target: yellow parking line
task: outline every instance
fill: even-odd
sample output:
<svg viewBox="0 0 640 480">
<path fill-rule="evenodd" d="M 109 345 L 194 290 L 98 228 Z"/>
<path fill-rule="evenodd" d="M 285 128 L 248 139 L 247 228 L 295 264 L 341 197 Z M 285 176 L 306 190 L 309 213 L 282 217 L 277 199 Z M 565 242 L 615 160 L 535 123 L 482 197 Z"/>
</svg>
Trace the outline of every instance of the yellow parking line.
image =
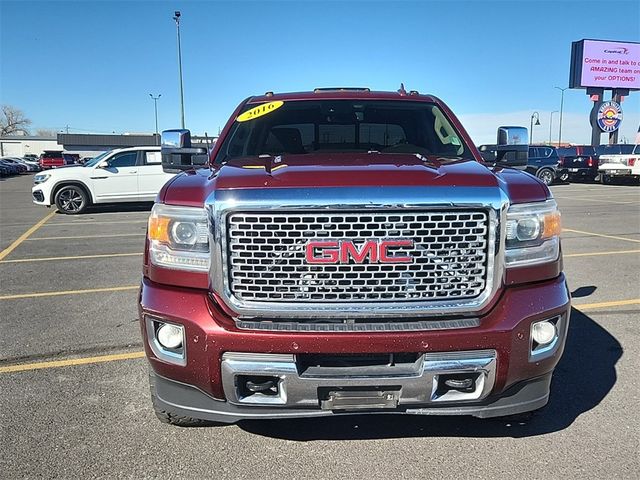
<svg viewBox="0 0 640 480">
<path fill-rule="evenodd" d="M 45 261 L 68 260 L 88 259 L 101 258 L 117 257 L 136 256 L 140 256 L 143 254 L 139 252 L 133 253 L 127 253 L 105 254 L 90 255 L 76 256 L 69 256 L 49 257 L 17 259 L 0 261 L 0 264 L 11 263 L 24 263 Z"/>
<path fill-rule="evenodd" d="M 602 308 L 620 306 L 632 305 L 636 305 L 640 304 L 640 298 L 634 299 L 615 301 L 604 302 L 587 304 L 583 304 L 573 305 L 576 309 L 581 310 L 588 310 Z"/>
<path fill-rule="evenodd" d="M 640 253 L 640 250 L 622 250 L 620 251 L 616 251 L 594 252 L 585 253 L 569 254 L 564 254 L 563 256 L 564 258 L 573 257 L 600 256 L 603 255 L 626 254 L 636 253 Z"/>
<path fill-rule="evenodd" d="M 590 232 L 572 229 L 564 228 L 563 229 L 564 232 L 578 233 L 590 236 L 606 238 L 619 240 L 640 243 L 640 240 L 616 236 L 609 235 Z"/>
<path fill-rule="evenodd" d="M 144 231 L 139 233 L 125 234 L 116 234 L 96 235 L 74 236 L 70 236 L 36 237 L 32 237 L 25 240 L 27 241 L 53 240 L 61 240 L 80 239 L 103 238 L 124 237 L 128 237 L 133 236 L 140 237 L 144 236 Z"/>
<path fill-rule="evenodd" d="M 9 373 L 42 369 L 82 365 L 117 361 L 144 358 L 145 354 L 144 351 L 138 351 L 136 352 L 126 353 L 71 359 L 55 361 L 41 362 L 22 364 L 0 367 L 0 373 Z"/>
<path fill-rule="evenodd" d="M 111 287 L 90 289 L 61 291 L 41 292 L 20 294 L 4 295 L 0 296 L 0 300 L 22 299 L 27 298 L 48 297 L 53 296 L 70 295 L 90 293 L 111 292 L 120 291 L 135 290 L 140 287 L 137 285 L 130 285 L 132 286 Z"/>
<path fill-rule="evenodd" d="M 32 234 L 36 231 L 43 225 L 52 217 L 58 212 L 54 210 L 34 225 L 31 227 L 10 245 L 1 252 L 0 253 L 0 260 L 4 259 L 8 255 L 20 245 L 24 241 Z"/>
</svg>

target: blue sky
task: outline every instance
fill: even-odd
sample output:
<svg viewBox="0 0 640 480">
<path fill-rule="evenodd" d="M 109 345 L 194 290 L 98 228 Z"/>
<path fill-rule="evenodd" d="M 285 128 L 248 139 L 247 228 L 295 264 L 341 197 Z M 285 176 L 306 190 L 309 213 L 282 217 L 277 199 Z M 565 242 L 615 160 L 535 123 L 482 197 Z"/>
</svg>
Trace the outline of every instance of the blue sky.
<svg viewBox="0 0 640 480">
<path fill-rule="evenodd" d="M 37 2 L 0 0 L 0 102 L 21 108 L 33 122 L 32 131 L 41 128 L 58 130 L 68 125 L 76 132 L 149 132 L 154 130 L 153 102 L 148 93 L 163 94 L 158 103 L 160 129 L 180 126 L 174 9 L 182 10 L 181 24 L 187 127 L 197 133 L 216 133 L 239 102 L 247 96 L 268 91 L 299 91 L 321 86 L 368 86 L 373 89 L 396 90 L 403 81 L 406 88 L 432 93 L 444 99 L 460 117 L 478 144 L 493 141 L 497 124 L 514 123 L 528 126 L 532 111 L 539 111 L 542 125 L 534 131 L 534 141 L 548 140 L 550 111 L 559 110 L 560 92 L 552 87 L 567 85 L 571 41 L 587 38 L 640 41 L 640 1 L 419 1 L 288 1 L 284 2 L 214 1 L 127 1 Z M 591 105 L 583 90 L 566 90 L 563 140 L 590 142 L 588 115 Z M 640 92 L 633 93 L 623 104 L 625 119 L 620 133 L 632 141 L 640 121 Z M 557 140 L 558 117 L 555 113 L 552 137 Z"/>
</svg>

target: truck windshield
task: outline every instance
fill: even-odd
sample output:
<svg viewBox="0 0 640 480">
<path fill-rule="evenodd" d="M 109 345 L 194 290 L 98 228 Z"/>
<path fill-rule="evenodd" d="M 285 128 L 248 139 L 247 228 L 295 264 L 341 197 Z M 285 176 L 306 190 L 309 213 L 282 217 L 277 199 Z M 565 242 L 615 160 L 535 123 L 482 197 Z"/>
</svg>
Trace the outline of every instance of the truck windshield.
<svg viewBox="0 0 640 480">
<path fill-rule="evenodd" d="M 270 111 L 254 116 L 250 113 L 261 105 L 249 104 L 236 120 L 218 152 L 215 162 L 220 163 L 235 158 L 269 155 L 363 152 L 420 154 L 447 157 L 473 158 L 468 147 L 441 109 L 433 103 L 412 101 L 322 100 L 273 102 Z"/>
</svg>

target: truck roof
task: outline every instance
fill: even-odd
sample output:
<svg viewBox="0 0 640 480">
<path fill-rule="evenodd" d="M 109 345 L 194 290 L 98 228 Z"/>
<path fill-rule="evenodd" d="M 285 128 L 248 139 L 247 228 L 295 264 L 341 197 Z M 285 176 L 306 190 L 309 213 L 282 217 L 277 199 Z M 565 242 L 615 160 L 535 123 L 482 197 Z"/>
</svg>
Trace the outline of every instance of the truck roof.
<svg viewBox="0 0 640 480">
<path fill-rule="evenodd" d="M 436 96 L 420 94 L 416 91 L 405 92 L 371 91 L 367 88 L 346 88 L 339 87 L 335 88 L 318 88 L 313 91 L 281 93 L 268 92 L 263 95 L 250 97 L 248 104 L 277 101 L 311 100 L 318 99 L 353 99 L 382 100 L 408 100 L 440 103 L 440 101 Z"/>
</svg>

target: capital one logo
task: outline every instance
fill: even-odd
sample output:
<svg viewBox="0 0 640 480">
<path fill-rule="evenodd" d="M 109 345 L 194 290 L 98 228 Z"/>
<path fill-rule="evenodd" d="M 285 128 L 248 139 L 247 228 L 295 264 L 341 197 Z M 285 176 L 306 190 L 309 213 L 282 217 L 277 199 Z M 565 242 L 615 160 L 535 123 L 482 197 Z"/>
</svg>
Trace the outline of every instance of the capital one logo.
<svg viewBox="0 0 640 480">
<path fill-rule="evenodd" d="M 607 49 L 604 50 L 604 53 L 615 54 L 625 54 L 625 55 L 629 53 L 629 50 L 626 48 L 622 47 L 611 50 Z"/>
<path fill-rule="evenodd" d="M 345 240 L 341 241 L 329 241 L 321 240 L 307 242 L 305 251 L 306 261 L 310 264 L 345 264 L 354 263 L 358 264 L 371 263 L 393 264 L 398 263 L 412 263 L 412 258 L 397 251 L 398 248 L 410 248 L 414 247 L 414 241 L 409 239 L 400 239 L 396 240 L 368 240 L 358 246 L 352 241 Z"/>
</svg>

